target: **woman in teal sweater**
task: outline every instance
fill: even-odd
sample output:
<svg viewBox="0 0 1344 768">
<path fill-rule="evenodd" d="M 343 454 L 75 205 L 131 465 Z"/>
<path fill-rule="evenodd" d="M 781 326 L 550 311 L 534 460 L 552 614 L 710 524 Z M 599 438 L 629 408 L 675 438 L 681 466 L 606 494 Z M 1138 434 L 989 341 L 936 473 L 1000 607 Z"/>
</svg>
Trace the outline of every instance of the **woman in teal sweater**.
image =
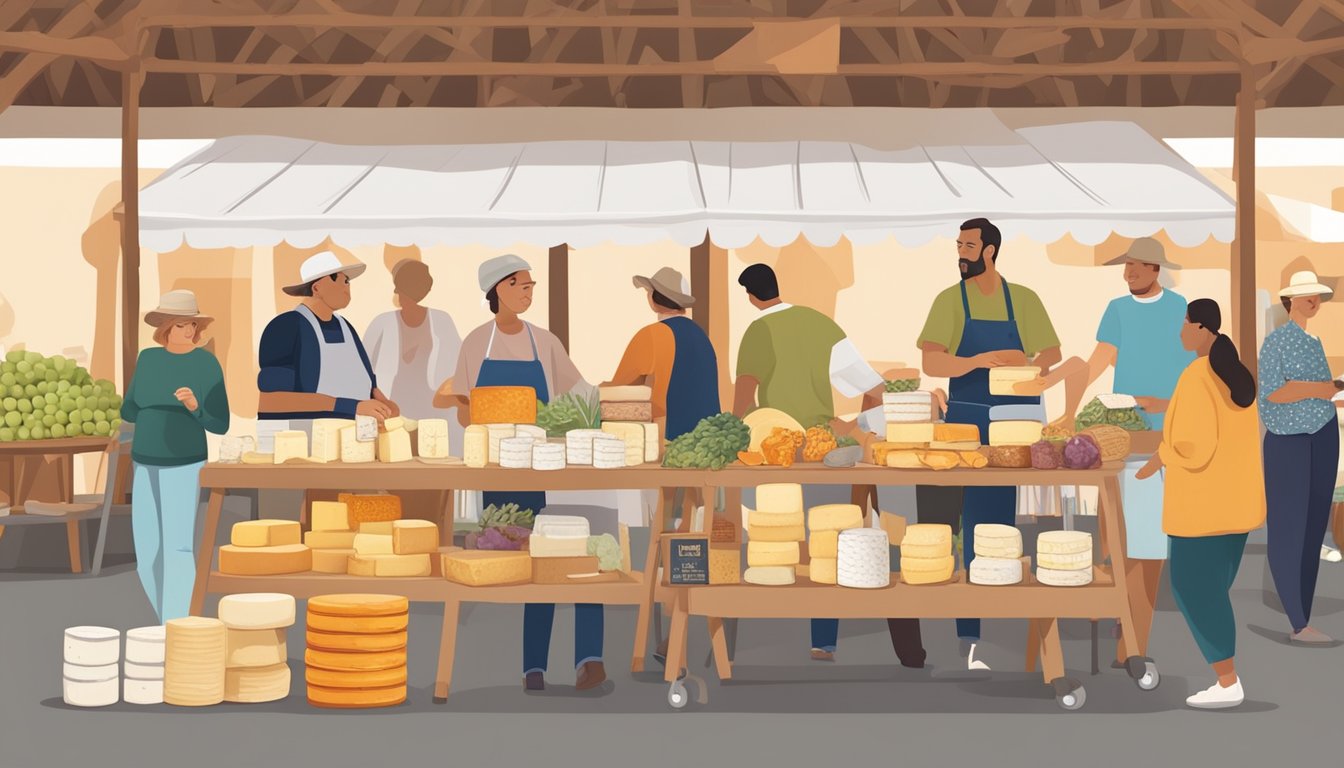
<svg viewBox="0 0 1344 768">
<path fill-rule="evenodd" d="M 195 526 L 199 494 L 199 474 L 207 458 L 206 431 L 223 435 L 229 427 L 229 411 L 222 370 L 214 355 L 198 346 L 201 334 L 214 318 L 199 313 L 195 296 L 189 291 L 173 291 L 162 296 L 159 307 L 145 316 L 146 323 L 155 327 L 154 340 L 162 347 L 142 350 L 122 404 L 122 420 L 136 425 L 131 451 L 135 466 L 132 499 L 132 521 L 138 576 L 160 622 L 188 616 L 195 575 Z"/>
</svg>

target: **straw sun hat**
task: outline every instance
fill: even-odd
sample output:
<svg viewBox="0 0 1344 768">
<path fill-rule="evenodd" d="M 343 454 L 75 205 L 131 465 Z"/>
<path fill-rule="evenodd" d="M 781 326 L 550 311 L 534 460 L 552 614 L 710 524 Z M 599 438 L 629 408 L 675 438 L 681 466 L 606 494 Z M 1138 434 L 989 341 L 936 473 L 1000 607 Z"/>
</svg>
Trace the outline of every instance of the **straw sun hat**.
<svg viewBox="0 0 1344 768">
<path fill-rule="evenodd" d="M 156 328 L 168 322 L 179 322 L 185 320 L 195 320 L 201 330 L 216 318 L 199 313 L 197 300 L 193 292 L 188 290 L 174 290 L 162 295 L 157 308 L 147 313 L 145 317 L 145 323 Z"/>
<path fill-rule="evenodd" d="M 1278 294 L 1280 298 L 1291 298 L 1311 296 L 1323 296 L 1323 301 L 1328 301 L 1333 295 L 1333 290 L 1328 286 L 1322 284 L 1317 275 L 1311 271 L 1300 271 L 1294 273 L 1290 278 L 1288 286 L 1281 290 Z"/>
</svg>

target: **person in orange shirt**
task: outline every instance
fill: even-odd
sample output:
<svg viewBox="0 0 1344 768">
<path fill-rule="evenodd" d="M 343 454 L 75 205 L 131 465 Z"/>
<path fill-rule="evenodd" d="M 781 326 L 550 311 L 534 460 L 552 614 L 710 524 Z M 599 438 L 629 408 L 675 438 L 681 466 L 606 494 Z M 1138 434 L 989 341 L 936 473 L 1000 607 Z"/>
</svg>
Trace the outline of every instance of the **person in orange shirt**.
<svg viewBox="0 0 1344 768">
<path fill-rule="evenodd" d="M 1241 362 L 1232 340 L 1220 332 L 1221 314 L 1218 304 L 1209 298 L 1190 302 L 1181 331 L 1182 345 L 1198 355 L 1182 374 L 1167 408 L 1160 451 L 1135 475 L 1138 480 L 1148 479 L 1165 467 L 1163 528 L 1169 539 L 1169 568 L 1173 595 L 1203 655 L 1219 677 L 1215 685 L 1186 699 L 1192 708 L 1217 709 L 1236 707 L 1244 701 L 1244 689 L 1235 667 L 1236 622 L 1229 594 L 1242 559 L 1249 532 L 1262 526 L 1267 518 L 1254 377 Z"/>
<path fill-rule="evenodd" d="M 685 278 L 675 269 L 664 267 L 650 277 L 634 276 L 634 285 L 647 291 L 649 305 L 658 321 L 641 329 L 630 342 L 614 375 L 607 385 L 630 385 L 646 383 L 652 388 L 653 413 L 656 419 L 665 418 L 664 435 L 668 441 L 693 430 L 700 420 L 721 412 L 718 388 L 718 370 L 715 352 L 704 330 L 687 317 L 687 311 L 696 301 Z"/>
</svg>

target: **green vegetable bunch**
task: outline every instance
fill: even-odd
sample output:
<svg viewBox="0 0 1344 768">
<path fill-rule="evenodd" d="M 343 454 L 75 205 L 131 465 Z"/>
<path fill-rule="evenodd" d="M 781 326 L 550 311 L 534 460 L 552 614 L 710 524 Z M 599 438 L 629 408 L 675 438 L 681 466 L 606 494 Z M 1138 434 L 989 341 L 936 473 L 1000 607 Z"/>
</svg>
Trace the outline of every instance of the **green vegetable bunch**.
<svg viewBox="0 0 1344 768">
<path fill-rule="evenodd" d="M 904 379 L 900 380 L 885 380 L 885 391 L 889 393 L 900 393 L 917 391 L 920 383 L 920 379 Z"/>
<path fill-rule="evenodd" d="M 599 570 L 604 571 L 619 570 L 623 563 L 623 556 L 617 540 L 610 534 L 603 534 L 599 536 L 590 536 L 587 543 L 587 553 L 591 556 L 596 556 L 599 560 Z"/>
<path fill-rule="evenodd" d="M 717 470 L 736 460 L 738 452 L 746 450 L 750 444 L 750 430 L 745 423 L 730 413 L 724 412 L 701 420 L 692 432 L 681 435 L 668 445 L 662 466 L 676 468 L 707 468 Z"/>
<path fill-rule="evenodd" d="M 1112 409 L 1106 408 L 1099 399 L 1095 398 L 1081 410 L 1075 422 L 1075 427 L 1077 431 L 1100 425 L 1112 425 L 1131 431 L 1145 431 L 1148 427 L 1143 417 L 1136 408 Z"/>
<path fill-rule="evenodd" d="M 112 381 L 93 380 L 88 371 L 62 356 L 45 357 L 35 352 L 11 351 L 0 364 L 0 442 L 21 441 L 84 436 L 109 436 L 119 427 L 122 398 L 118 396 Z"/>
<path fill-rule="evenodd" d="M 479 527 L 483 531 L 489 528 L 502 528 L 510 526 L 531 529 L 534 523 L 534 512 L 529 509 L 522 509 L 515 503 L 508 503 L 500 507 L 493 504 L 487 507 L 480 516 Z"/>
<path fill-rule="evenodd" d="M 563 437 L 566 432 L 577 429 L 595 429 L 600 427 L 600 404 L 596 393 L 586 398 L 573 393 L 568 393 L 557 398 L 548 404 L 538 402 L 537 425 L 546 431 L 549 437 Z"/>
</svg>

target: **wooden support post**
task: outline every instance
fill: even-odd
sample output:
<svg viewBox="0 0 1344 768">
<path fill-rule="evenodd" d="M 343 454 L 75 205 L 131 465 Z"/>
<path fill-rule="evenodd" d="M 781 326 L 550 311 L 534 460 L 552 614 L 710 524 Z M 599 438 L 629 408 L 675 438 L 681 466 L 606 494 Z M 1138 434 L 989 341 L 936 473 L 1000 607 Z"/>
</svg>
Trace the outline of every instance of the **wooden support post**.
<svg viewBox="0 0 1344 768">
<path fill-rule="evenodd" d="M 1247 68 L 1242 72 L 1241 87 L 1236 103 L 1234 135 L 1235 225 L 1236 230 L 1231 271 L 1231 334 L 1238 346 L 1242 361 L 1254 373 L 1257 369 L 1257 353 L 1256 256 L 1255 216 L 1256 212 L 1256 82 L 1251 69 Z"/>
<path fill-rule="evenodd" d="M 707 235 L 705 241 L 690 250 L 690 275 L 691 293 L 697 300 L 691 311 L 692 320 L 709 335 L 714 308 L 710 299 L 711 265 L 711 244 Z"/>
<path fill-rule="evenodd" d="M 570 350 L 569 343 L 570 316 L 569 305 L 569 247 L 566 243 L 549 248 L 549 329 L 559 340 L 566 350 Z"/>
<path fill-rule="evenodd" d="M 140 300 L 139 270 L 140 266 L 138 176 L 139 101 L 143 76 L 139 71 L 126 71 L 122 79 L 122 137 L 121 186 L 123 213 L 121 221 L 122 316 L 123 392 L 129 388 L 138 355 Z"/>
<path fill-rule="evenodd" d="M 727 251 L 713 244 L 707 236 L 703 243 L 691 249 L 690 258 L 690 278 L 692 295 L 697 299 L 690 316 L 707 334 L 715 351 L 717 360 L 721 409 L 730 409 L 732 402 L 731 360 L 729 354 L 729 323 L 727 301 L 729 288 Z"/>
</svg>

